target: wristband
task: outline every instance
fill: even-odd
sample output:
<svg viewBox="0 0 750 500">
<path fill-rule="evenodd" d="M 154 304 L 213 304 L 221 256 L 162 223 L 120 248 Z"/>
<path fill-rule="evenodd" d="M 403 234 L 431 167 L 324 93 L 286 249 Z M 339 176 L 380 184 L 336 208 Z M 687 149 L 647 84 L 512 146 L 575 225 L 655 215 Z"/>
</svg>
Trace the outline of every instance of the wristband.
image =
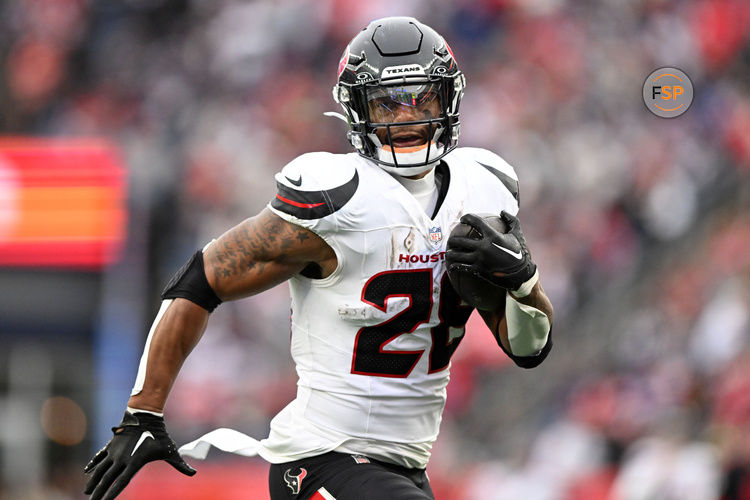
<svg viewBox="0 0 750 500">
<path fill-rule="evenodd" d="M 164 415 L 163 412 L 157 412 L 146 410 L 134 408 L 128 406 L 127 408 L 126 406 L 126 411 L 131 414 L 140 413 L 145 413 L 159 417 L 163 418 Z"/>
<path fill-rule="evenodd" d="M 524 298 L 530 294 L 533 288 L 539 280 L 539 273 L 537 268 L 533 275 L 516 290 L 510 291 L 509 292 L 512 297 L 516 299 Z"/>
</svg>

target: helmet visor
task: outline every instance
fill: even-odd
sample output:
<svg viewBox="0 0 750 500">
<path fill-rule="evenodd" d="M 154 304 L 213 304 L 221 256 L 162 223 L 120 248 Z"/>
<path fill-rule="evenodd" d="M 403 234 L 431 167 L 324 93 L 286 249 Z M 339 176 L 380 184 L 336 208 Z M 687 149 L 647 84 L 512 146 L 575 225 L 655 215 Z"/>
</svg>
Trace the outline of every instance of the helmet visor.
<svg viewBox="0 0 750 500">
<path fill-rule="evenodd" d="M 366 93 L 369 112 L 371 121 L 375 123 L 391 123 L 409 121 L 416 121 L 440 117 L 441 112 L 440 93 L 440 86 L 436 83 L 428 83 L 424 84 L 368 87 Z"/>
</svg>

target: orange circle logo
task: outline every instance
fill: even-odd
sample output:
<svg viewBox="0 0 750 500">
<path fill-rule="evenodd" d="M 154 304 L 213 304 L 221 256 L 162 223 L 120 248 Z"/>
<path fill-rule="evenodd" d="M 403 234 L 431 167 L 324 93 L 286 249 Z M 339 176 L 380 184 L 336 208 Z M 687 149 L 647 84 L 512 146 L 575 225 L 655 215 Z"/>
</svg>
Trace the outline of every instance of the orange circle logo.
<svg viewBox="0 0 750 500">
<path fill-rule="evenodd" d="M 643 99 L 646 106 L 653 114 L 663 118 L 673 118 L 681 115 L 687 111 L 693 101 L 693 86 L 688 76 L 678 68 L 665 67 L 656 70 L 649 75 L 643 86 Z"/>
</svg>

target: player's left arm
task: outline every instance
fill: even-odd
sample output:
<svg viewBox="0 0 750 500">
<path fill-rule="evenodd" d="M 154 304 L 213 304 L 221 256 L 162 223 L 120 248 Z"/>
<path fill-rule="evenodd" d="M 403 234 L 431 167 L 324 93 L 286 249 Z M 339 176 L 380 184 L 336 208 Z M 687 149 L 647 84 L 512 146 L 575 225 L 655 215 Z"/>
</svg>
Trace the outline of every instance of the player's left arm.
<svg viewBox="0 0 750 500">
<path fill-rule="evenodd" d="M 532 368 L 539 365 L 546 357 L 552 348 L 551 329 L 554 314 L 553 307 L 542 286 L 538 279 L 527 296 L 516 299 L 511 292 L 506 292 L 506 299 L 504 304 L 496 310 L 490 311 L 478 311 L 499 345 L 517 365 L 526 368 Z"/>
<path fill-rule="evenodd" d="M 529 252 L 518 218 L 506 212 L 502 212 L 501 216 L 508 229 L 503 233 L 496 230 L 475 214 L 465 214 L 460 221 L 475 227 L 482 236 L 478 239 L 452 235 L 449 242 L 448 260 L 469 266 L 480 276 L 497 286 L 497 293 L 505 293 L 505 301 L 494 311 L 478 311 L 500 346 L 517 365 L 526 368 L 536 367 L 545 359 L 552 346 L 550 335 L 554 312 L 552 305 L 541 284 L 538 269 Z"/>
</svg>

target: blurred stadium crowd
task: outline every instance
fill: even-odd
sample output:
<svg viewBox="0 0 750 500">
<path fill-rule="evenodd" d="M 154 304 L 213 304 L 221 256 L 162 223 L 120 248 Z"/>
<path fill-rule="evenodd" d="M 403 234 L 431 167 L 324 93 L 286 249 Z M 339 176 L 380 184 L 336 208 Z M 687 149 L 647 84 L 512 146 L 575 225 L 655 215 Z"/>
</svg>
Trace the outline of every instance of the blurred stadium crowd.
<svg viewBox="0 0 750 500">
<path fill-rule="evenodd" d="M 349 151 L 343 124 L 322 114 L 335 108 L 330 95 L 340 54 L 351 36 L 373 19 L 393 14 L 414 15 L 447 38 L 469 83 L 461 111 L 462 145 L 485 147 L 498 153 L 516 167 L 521 185 L 521 221 L 556 311 L 555 348 L 546 364 L 529 372 L 510 366 L 475 319 L 454 359 L 448 405 L 429 472 L 439 499 L 549 500 L 750 499 L 750 3 L 740 0 L 638 0 L 634 1 L 510 0 L 396 1 L 298 0 L 216 1 L 164 0 L 29 0 L 3 3 L 0 17 L 3 77 L 0 92 L 0 130 L 5 135 L 106 136 L 122 146 L 130 176 L 130 209 L 147 215 L 149 290 L 143 300 L 153 313 L 162 284 L 195 248 L 262 208 L 274 194 L 273 173 L 298 154 L 314 150 Z M 283 285 L 258 297 L 221 306 L 202 341 L 185 366 L 166 411 L 177 442 L 183 443 L 216 426 L 234 427 L 256 436 L 265 435 L 269 419 L 293 396 L 296 380 L 288 353 L 288 295 Z M 640 91 L 648 74 L 662 66 L 679 67 L 691 77 L 696 95 L 690 111 L 677 119 L 660 119 L 647 112 Z M 79 498 L 76 481 L 41 490 L 29 498 Z M 138 318 L 145 337 L 150 318 Z"/>
</svg>

